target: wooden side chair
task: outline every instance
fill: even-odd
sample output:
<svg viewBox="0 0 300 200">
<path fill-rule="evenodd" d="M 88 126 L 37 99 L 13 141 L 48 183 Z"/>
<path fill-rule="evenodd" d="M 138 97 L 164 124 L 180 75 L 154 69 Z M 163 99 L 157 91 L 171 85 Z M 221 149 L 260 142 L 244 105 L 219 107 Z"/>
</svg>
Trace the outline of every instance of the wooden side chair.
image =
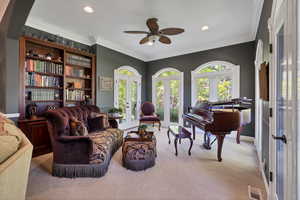
<svg viewBox="0 0 300 200">
<path fill-rule="evenodd" d="M 161 127 L 161 122 L 159 118 L 159 115 L 155 113 L 155 109 L 154 105 L 150 102 L 144 102 L 141 107 L 141 115 L 139 123 L 142 124 L 153 124 L 153 127 L 156 124 L 160 125 L 159 126 L 159 131 Z"/>
</svg>

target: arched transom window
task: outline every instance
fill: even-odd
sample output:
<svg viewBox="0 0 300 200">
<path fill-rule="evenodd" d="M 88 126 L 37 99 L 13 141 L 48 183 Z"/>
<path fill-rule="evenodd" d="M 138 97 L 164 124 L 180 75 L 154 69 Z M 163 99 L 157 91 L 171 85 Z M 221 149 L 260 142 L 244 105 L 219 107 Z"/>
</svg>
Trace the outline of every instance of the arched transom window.
<svg viewBox="0 0 300 200">
<path fill-rule="evenodd" d="M 235 65 L 231 63 L 219 61 L 213 61 L 215 62 L 210 62 L 203 65 L 191 72 L 192 78 L 191 87 L 192 85 L 192 106 L 198 101 L 204 101 L 206 100 L 214 102 L 215 101 L 223 101 L 239 97 L 239 66 Z"/>
</svg>

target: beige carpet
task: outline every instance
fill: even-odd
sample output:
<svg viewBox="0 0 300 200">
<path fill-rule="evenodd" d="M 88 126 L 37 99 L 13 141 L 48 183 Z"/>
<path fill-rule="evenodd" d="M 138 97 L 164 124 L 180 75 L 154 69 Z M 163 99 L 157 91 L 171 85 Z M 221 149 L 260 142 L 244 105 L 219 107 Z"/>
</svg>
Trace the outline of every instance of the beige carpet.
<svg viewBox="0 0 300 200">
<path fill-rule="evenodd" d="M 178 146 L 179 152 L 178 158 L 174 154 L 174 147 L 173 142 L 170 146 L 167 141 L 166 129 L 157 134 L 157 142 L 158 155 L 155 166 L 145 171 L 136 172 L 128 170 L 122 167 L 121 162 L 121 149 L 115 154 L 110 164 L 108 173 L 103 178 L 82 178 L 72 179 L 51 177 L 51 172 L 52 154 L 49 154 L 34 158 L 32 162 L 26 199 L 31 200 L 71 200 L 75 199 L 102 200 L 207 200 L 244 200 L 248 199 L 248 185 L 263 189 L 264 185 L 258 167 L 256 153 L 253 144 L 249 142 L 242 141 L 240 145 L 236 144 L 234 138 L 228 137 L 225 139 L 223 151 L 223 162 L 217 162 L 216 157 L 216 148 L 215 144 L 211 151 L 205 150 L 199 145 L 202 143 L 202 135 L 198 134 L 192 150 L 192 155 L 189 157 L 187 153 L 189 144 L 188 140 L 183 140 L 182 144 Z"/>
</svg>

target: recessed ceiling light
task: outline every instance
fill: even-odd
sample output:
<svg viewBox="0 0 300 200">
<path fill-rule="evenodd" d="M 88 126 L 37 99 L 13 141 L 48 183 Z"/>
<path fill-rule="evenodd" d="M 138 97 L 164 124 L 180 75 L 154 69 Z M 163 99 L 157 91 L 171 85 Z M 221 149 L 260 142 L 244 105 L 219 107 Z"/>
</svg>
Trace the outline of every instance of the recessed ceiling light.
<svg viewBox="0 0 300 200">
<path fill-rule="evenodd" d="M 89 13 L 93 13 L 94 11 L 94 9 L 93 8 L 89 6 L 86 6 L 83 8 L 85 12 Z"/>
<path fill-rule="evenodd" d="M 204 26 L 200 29 L 203 31 L 205 31 L 209 29 L 209 27 L 205 25 L 206 26 Z"/>
</svg>

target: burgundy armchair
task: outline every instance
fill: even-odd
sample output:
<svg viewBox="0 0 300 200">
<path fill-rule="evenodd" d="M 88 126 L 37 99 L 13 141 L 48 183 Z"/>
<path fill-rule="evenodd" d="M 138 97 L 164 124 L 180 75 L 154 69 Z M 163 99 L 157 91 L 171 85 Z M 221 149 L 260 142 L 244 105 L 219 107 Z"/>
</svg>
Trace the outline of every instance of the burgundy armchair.
<svg viewBox="0 0 300 200">
<path fill-rule="evenodd" d="M 154 127 L 154 124 L 158 124 L 159 126 L 159 131 L 161 127 L 161 121 L 160 123 L 159 115 L 155 113 L 155 109 L 153 104 L 150 102 L 144 102 L 141 107 L 141 111 L 140 124 L 153 124 Z"/>
</svg>

